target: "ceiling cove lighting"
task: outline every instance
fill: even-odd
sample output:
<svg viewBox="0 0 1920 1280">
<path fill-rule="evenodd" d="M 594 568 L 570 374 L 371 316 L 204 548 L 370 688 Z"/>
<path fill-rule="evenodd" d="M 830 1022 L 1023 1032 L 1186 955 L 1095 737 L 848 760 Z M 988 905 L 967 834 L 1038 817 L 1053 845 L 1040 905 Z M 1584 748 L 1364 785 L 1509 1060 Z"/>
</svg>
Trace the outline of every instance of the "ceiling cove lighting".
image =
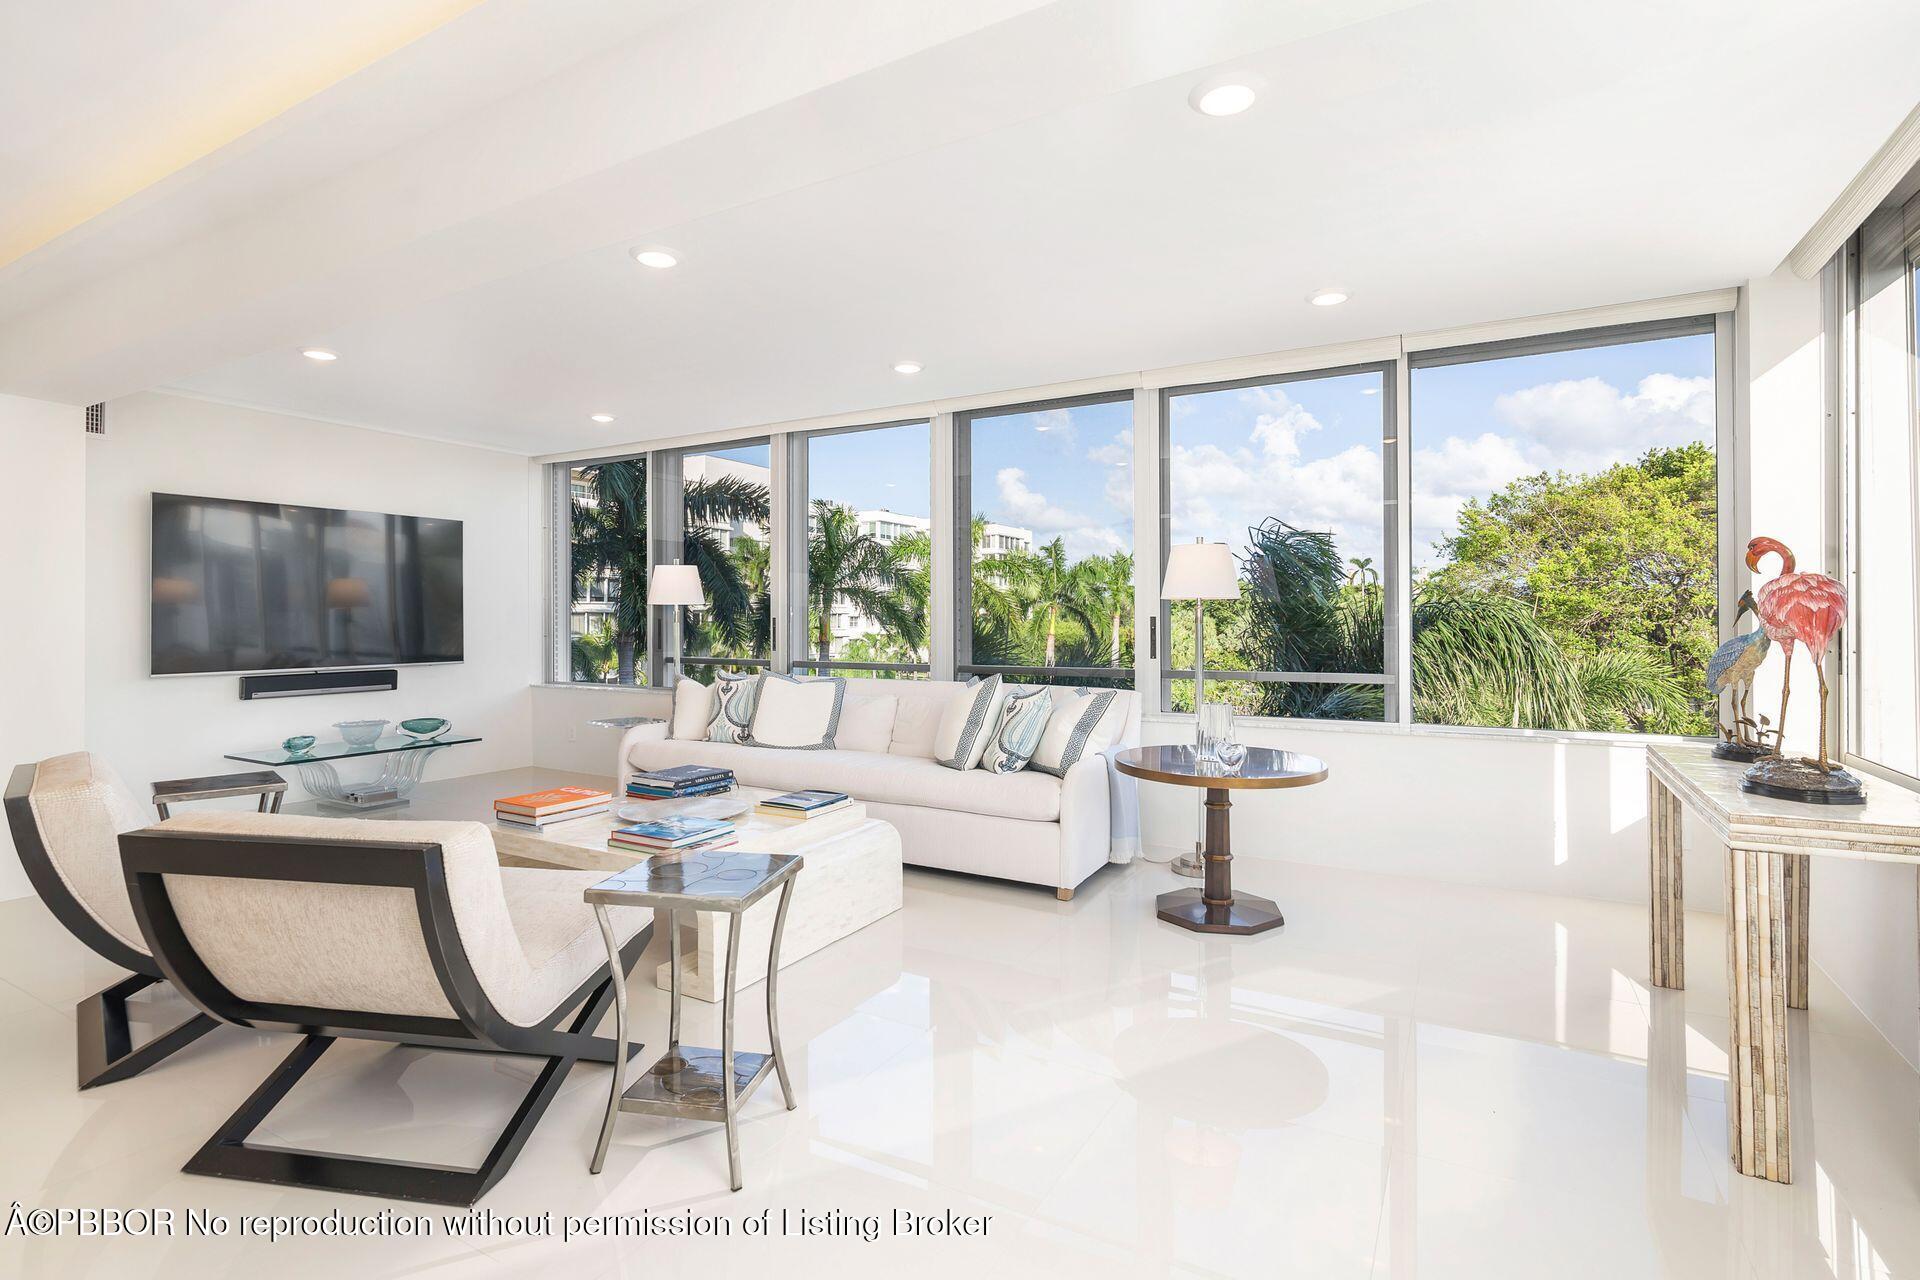
<svg viewBox="0 0 1920 1280">
<path fill-rule="evenodd" d="M 896 373 L 904 375 L 913 375 L 922 372 L 923 367 L 919 362 L 911 361 L 899 361 L 892 366 Z"/>
<path fill-rule="evenodd" d="M 1349 300 L 1349 296 L 1346 292 L 1335 289 L 1323 289 L 1312 294 L 1308 300 L 1312 305 L 1319 307 L 1330 307 L 1339 305 Z"/>
<path fill-rule="evenodd" d="M 1263 83 L 1259 78 L 1243 73 L 1228 72 L 1211 77 L 1196 85 L 1189 96 L 1190 107 L 1201 114 L 1212 117 L 1225 117 L 1240 114 L 1252 106 L 1256 100 Z"/>
<path fill-rule="evenodd" d="M 668 269 L 678 264 L 677 255 L 667 250 L 659 248 L 635 249 L 632 254 L 635 261 L 643 266 L 655 269 Z"/>
<path fill-rule="evenodd" d="M 303 356 L 311 360 L 322 363 L 335 361 L 338 357 L 334 351 L 318 348 L 307 348 L 302 351 Z"/>
<path fill-rule="evenodd" d="M 591 414 L 591 420 L 596 423 L 606 424 L 614 421 L 614 415 L 603 413 Z"/>
</svg>

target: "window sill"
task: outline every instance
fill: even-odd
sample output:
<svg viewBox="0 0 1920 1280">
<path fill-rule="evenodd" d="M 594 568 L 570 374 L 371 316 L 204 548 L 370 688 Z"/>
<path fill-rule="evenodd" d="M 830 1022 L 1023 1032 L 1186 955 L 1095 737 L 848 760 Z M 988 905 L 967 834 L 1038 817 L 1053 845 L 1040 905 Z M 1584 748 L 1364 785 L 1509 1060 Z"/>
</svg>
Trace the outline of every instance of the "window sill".
<svg viewBox="0 0 1920 1280">
<path fill-rule="evenodd" d="M 1711 739 L 1673 735 L 1562 731 L 1346 721 L 1250 716 L 1235 716 L 1234 724 L 1273 732 L 1294 731 L 1498 741 L 1502 742 L 1529 741 L 1549 744 L 1615 747 L 1636 747 L 1708 743 Z M 1143 712 L 1142 725 L 1176 725 L 1191 729 L 1196 719 L 1191 713 Z"/>
</svg>

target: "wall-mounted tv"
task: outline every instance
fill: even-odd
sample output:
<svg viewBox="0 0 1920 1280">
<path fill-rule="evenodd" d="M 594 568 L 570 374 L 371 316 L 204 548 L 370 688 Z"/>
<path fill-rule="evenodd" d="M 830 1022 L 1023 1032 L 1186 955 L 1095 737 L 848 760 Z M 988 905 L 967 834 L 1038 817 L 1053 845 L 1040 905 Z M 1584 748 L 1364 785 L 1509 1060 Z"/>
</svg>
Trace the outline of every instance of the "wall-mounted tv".
<svg viewBox="0 0 1920 1280">
<path fill-rule="evenodd" d="M 151 674 L 156 675 L 277 671 L 456 662 L 463 660 L 463 523 L 457 520 L 157 493 L 152 496 Z"/>
</svg>

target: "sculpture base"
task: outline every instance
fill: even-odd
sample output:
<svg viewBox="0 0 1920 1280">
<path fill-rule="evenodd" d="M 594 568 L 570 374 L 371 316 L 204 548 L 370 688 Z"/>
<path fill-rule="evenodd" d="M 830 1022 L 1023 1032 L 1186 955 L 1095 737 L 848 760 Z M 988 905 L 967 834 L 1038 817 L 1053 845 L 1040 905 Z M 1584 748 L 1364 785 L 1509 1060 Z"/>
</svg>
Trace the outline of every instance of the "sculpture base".
<svg viewBox="0 0 1920 1280">
<path fill-rule="evenodd" d="M 1746 763 L 1753 763 L 1768 758 L 1771 753 L 1764 747 L 1721 740 L 1714 745 L 1713 754 L 1717 759 Z"/>
<path fill-rule="evenodd" d="M 1823 772 L 1813 760 L 1772 757 L 1754 764 L 1746 772 L 1740 787 L 1745 792 L 1803 803 L 1834 805 L 1856 805 L 1866 803 L 1864 786 L 1858 777 L 1839 767 Z"/>
</svg>

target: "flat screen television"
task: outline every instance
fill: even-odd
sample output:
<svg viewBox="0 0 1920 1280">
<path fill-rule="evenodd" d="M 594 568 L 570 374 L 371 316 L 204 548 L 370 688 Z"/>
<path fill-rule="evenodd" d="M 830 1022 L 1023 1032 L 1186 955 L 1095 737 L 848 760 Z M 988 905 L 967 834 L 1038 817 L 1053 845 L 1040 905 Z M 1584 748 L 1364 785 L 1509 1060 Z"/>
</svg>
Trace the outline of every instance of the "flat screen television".
<svg viewBox="0 0 1920 1280">
<path fill-rule="evenodd" d="M 463 661 L 463 523 L 457 520 L 157 493 L 152 496 L 151 674 L 295 671 Z"/>
</svg>

